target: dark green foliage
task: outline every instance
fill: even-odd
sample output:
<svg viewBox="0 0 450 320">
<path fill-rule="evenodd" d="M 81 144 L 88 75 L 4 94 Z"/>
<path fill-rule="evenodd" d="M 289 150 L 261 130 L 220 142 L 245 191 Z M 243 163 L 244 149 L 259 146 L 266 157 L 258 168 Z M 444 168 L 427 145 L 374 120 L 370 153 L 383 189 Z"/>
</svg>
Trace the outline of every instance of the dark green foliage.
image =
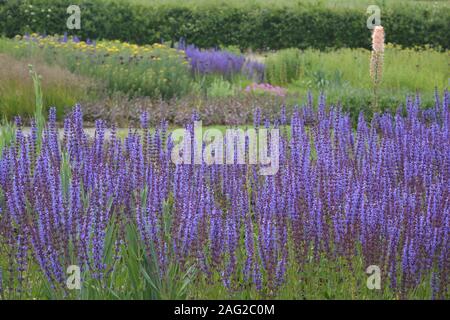
<svg viewBox="0 0 450 320">
<path fill-rule="evenodd" d="M 32 31 L 47 34 L 61 33 L 67 32 L 66 21 L 69 16 L 65 11 L 70 4 L 78 4 L 81 9 L 81 30 L 76 30 L 75 34 L 84 38 L 118 39 L 140 44 L 160 42 L 161 40 L 174 42 L 183 37 L 190 43 L 194 43 L 201 47 L 207 47 L 235 45 L 243 49 L 249 48 L 258 49 L 305 48 L 309 47 L 322 49 L 329 47 L 370 47 L 370 32 L 366 27 L 367 13 L 360 8 L 332 8 L 324 6 L 302 5 L 276 6 L 244 4 L 238 7 L 235 3 L 224 3 L 219 6 L 205 5 L 187 5 L 177 4 L 141 5 L 124 2 L 73 0 L 0 0 L 0 33 L 10 37 Z M 432 6 L 398 5 L 382 8 L 382 23 L 385 28 L 388 42 L 410 47 L 428 44 L 446 49 L 450 48 L 449 26 L 450 10 L 446 7 L 438 9 Z"/>
</svg>

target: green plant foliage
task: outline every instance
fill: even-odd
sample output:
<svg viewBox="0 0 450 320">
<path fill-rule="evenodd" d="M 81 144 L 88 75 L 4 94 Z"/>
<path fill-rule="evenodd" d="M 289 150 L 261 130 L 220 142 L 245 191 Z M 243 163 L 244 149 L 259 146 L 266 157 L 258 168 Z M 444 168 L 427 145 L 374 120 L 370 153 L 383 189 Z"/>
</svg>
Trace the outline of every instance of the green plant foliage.
<svg viewBox="0 0 450 320">
<path fill-rule="evenodd" d="M 172 1 L 168 3 L 154 1 L 150 2 L 110 1 L 68 0 L 7 0 L 0 8 L 0 33 L 10 37 L 27 32 L 36 32 L 50 34 L 66 32 L 67 10 L 68 5 L 79 5 L 82 11 L 82 30 L 74 30 L 74 34 L 86 38 L 118 39 L 142 44 L 159 42 L 163 40 L 177 42 L 182 36 L 190 43 L 203 47 L 226 46 L 233 45 L 241 48 L 266 49 L 296 48 L 359 47 L 369 48 L 370 42 L 370 32 L 366 26 L 367 15 L 365 6 L 324 5 L 319 2 L 306 1 L 291 3 L 284 1 L 277 5 L 261 2 L 244 1 L 187 3 L 180 1 Z M 425 4 L 420 6 L 414 2 L 402 1 L 398 3 L 391 1 L 389 6 L 384 5 L 386 1 L 378 1 L 382 13 L 382 23 L 387 32 L 387 41 L 409 47 L 428 44 L 446 49 L 450 48 L 449 28 L 450 8 L 444 5 Z"/>
<path fill-rule="evenodd" d="M 207 89 L 207 93 L 208 97 L 218 98 L 229 97 L 233 96 L 234 95 L 236 90 L 233 86 L 233 84 L 228 81 L 224 80 L 220 78 L 215 78 Z"/>
<path fill-rule="evenodd" d="M 15 130 L 16 130 L 14 125 L 6 120 L 6 118 L 3 118 L 0 123 L 0 150 L 3 150 L 5 146 L 6 146 L 10 145 L 13 140 L 15 139 Z"/>
<path fill-rule="evenodd" d="M 43 95 L 41 87 L 41 76 L 37 74 L 34 70 L 32 65 L 30 63 L 29 67 L 29 71 L 33 81 L 34 90 L 35 98 L 35 107 L 34 118 L 36 122 L 38 145 L 40 145 L 42 138 L 42 130 L 43 132 L 45 122 L 44 109 Z"/>
<path fill-rule="evenodd" d="M 190 90 L 191 80 L 188 64 L 183 54 L 172 48 L 159 44 L 144 46 L 139 46 L 118 41 L 98 41 L 94 46 L 83 41 L 77 42 L 70 41 L 60 42 L 58 37 L 43 37 L 33 34 L 33 40 L 29 40 L 17 38 L 14 43 L 9 43 L 9 48 L 5 45 L 0 49 L 18 58 L 38 58 L 48 64 L 55 64 L 63 68 L 67 68 L 71 73 L 93 79 L 103 83 L 108 93 L 120 92 L 130 97 L 141 96 L 148 96 L 154 98 L 169 98 L 186 94 Z"/>
<path fill-rule="evenodd" d="M 30 75 L 28 64 L 32 63 L 34 71 L 40 75 L 40 86 L 45 93 L 38 101 L 39 107 L 42 102 L 42 111 L 45 116 L 50 106 L 56 106 L 58 117 L 62 116 L 66 108 L 70 108 L 76 103 L 83 103 L 92 99 L 97 99 L 101 93 L 100 86 L 86 77 L 75 75 L 68 71 L 65 67 L 52 65 L 46 63 L 36 55 L 32 55 L 19 57 L 25 51 L 16 49 L 12 41 L 4 39 L 0 39 L 0 51 L 9 54 L 0 54 L 0 118 L 5 118 L 11 121 L 15 116 L 20 115 L 27 126 L 29 118 L 34 116 L 36 111 L 36 97 L 33 79 Z M 13 57 L 17 54 L 17 58 Z"/>
</svg>

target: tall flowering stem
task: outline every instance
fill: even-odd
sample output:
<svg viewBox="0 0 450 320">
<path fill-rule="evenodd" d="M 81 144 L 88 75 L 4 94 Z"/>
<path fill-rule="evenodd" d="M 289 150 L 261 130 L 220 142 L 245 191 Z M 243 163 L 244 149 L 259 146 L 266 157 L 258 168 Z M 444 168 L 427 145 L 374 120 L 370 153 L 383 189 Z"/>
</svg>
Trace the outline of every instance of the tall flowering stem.
<svg viewBox="0 0 450 320">
<path fill-rule="evenodd" d="M 381 26 L 377 26 L 373 29 L 372 38 L 372 49 L 370 65 L 370 75 L 372 79 L 373 85 L 373 106 L 375 111 L 378 111 L 378 92 L 382 77 L 383 66 L 384 50 L 384 45 L 385 39 L 384 28 Z"/>
</svg>

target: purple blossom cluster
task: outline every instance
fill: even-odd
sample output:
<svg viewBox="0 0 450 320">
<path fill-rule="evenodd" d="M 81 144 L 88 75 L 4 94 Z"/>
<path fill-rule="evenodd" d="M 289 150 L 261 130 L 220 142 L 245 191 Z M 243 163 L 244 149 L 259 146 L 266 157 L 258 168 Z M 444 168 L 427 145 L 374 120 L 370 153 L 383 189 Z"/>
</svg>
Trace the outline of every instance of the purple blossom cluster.
<svg viewBox="0 0 450 320">
<path fill-rule="evenodd" d="M 177 46 L 178 50 L 183 50 L 187 60 L 193 73 L 203 75 L 212 74 L 221 75 L 228 78 L 237 74 L 241 74 L 249 79 L 259 83 L 263 82 L 265 77 L 265 64 L 245 57 L 244 55 L 235 54 L 226 50 L 210 49 L 200 49 L 193 45 L 186 45 L 183 38 Z M 55 35 L 56 40 L 61 43 L 78 43 L 82 40 L 76 36 L 70 37 L 65 33 L 61 36 Z M 46 38 L 48 36 L 33 34 L 25 34 L 22 38 L 26 41 L 39 42 L 39 40 Z M 89 46 L 96 47 L 96 41 L 93 41 L 88 38 L 85 43 Z"/>
<path fill-rule="evenodd" d="M 408 100 L 406 118 L 401 113 L 377 115 L 368 123 L 361 114 L 354 130 L 349 115 L 334 107 L 326 108 L 324 96 L 320 98 L 317 109 L 310 102 L 302 108 L 294 108 L 288 128 L 285 112 L 271 124 L 285 132 L 280 136 L 280 170 L 273 176 L 258 176 L 258 165 L 202 165 L 172 164 L 170 155 L 174 144 L 164 122 L 154 130 L 150 130 L 148 116 L 143 114 L 141 131 L 131 131 L 123 141 L 113 128 L 107 136 L 105 123 L 97 120 L 95 137 L 91 138 L 84 132 L 81 107 L 77 106 L 65 120 L 63 138 L 59 140 L 53 109 L 43 136 L 42 145 L 38 145 L 35 126 L 27 136 L 21 131 L 19 119 L 15 143 L 3 150 L 0 165 L 0 246 L 7 249 L 5 255 L 20 283 L 27 264 L 36 263 L 53 286 L 64 286 L 64 271 L 68 265 L 77 264 L 101 280 L 114 267 L 105 262 L 105 239 L 109 226 L 116 225 L 118 241 L 126 243 L 121 231 L 126 224 L 135 223 L 148 252 L 155 249 L 162 274 L 171 261 L 183 266 L 193 264 L 209 279 L 219 278 L 230 291 L 250 286 L 265 292 L 275 292 L 285 283 L 287 270 L 297 270 L 300 277 L 305 264 L 344 258 L 351 265 L 360 256 L 365 266 L 376 265 L 381 268 L 385 285 L 404 297 L 424 281 L 429 281 L 434 298 L 448 297 L 450 213 L 450 113 L 448 109 L 449 96 L 446 91 L 441 102 L 438 98 L 432 115 L 419 109 L 419 100 Z M 254 127 L 269 126 L 269 119 L 263 120 L 257 110 Z M 172 222 L 167 230 L 166 217 L 167 211 Z M 188 124 L 186 128 L 192 131 L 194 125 Z"/>
</svg>

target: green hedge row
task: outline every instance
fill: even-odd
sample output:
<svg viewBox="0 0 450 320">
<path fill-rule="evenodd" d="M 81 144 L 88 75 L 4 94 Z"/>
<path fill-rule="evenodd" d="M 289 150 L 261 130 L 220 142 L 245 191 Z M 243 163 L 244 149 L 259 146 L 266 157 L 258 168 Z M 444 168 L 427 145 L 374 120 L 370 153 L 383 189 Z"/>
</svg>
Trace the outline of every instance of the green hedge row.
<svg viewBox="0 0 450 320">
<path fill-rule="evenodd" d="M 198 6 L 170 5 L 146 6 L 131 4 L 124 2 L 73 0 L 0 0 L 0 33 L 9 37 L 27 32 L 35 32 L 51 34 L 67 32 L 66 21 L 69 15 L 65 11 L 70 4 L 78 4 L 81 9 L 81 29 L 71 33 L 86 38 L 118 39 L 140 44 L 167 41 L 176 41 L 181 37 L 201 47 L 225 46 L 232 45 L 242 48 L 263 49 L 278 49 L 292 47 L 303 48 L 310 47 L 322 49 L 329 47 L 370 47 L 370 32 L 366 27 L 367 13 L 359 9 L 345 9 L 298 5 L 273 8 L 261 5 L 247 5 L 237 6 L 225 3 L 220 6 Z M 381 23 L 386 28 L 387 41 L 408 47 L 427 44 L 449 49 L 450 45 L 450 11 L 449 7 L 437 9 L 430 6 L 416 6 L 381 8 Z"/>
</svg>

